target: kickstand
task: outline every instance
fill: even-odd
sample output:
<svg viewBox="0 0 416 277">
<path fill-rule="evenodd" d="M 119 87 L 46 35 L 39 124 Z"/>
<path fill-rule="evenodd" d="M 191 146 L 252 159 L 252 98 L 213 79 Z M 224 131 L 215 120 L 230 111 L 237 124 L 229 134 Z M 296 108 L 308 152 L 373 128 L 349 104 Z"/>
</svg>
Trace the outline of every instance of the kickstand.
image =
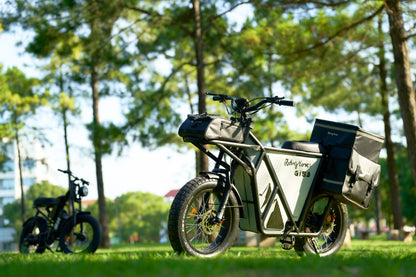
<svg viewBox="0 0 416 277">
<path fill-rule="evenodd" d="M 52 253 L 54 253 L 50 246 L 46 246 L 46 250 L 47 249 Z"/>
<path fill-rule="evenodd" d="M 282 248 L 285 250 L 290 250 L 294 247 L 295 243 L 295 237 L 293 236 L 289 236 L 289 234 L 293 229 L 294 226 L 289 222 L 287 222 L 285 228 L 283 236 L 280 239 L 281 244 L 282 242 Z"/>
</svg>

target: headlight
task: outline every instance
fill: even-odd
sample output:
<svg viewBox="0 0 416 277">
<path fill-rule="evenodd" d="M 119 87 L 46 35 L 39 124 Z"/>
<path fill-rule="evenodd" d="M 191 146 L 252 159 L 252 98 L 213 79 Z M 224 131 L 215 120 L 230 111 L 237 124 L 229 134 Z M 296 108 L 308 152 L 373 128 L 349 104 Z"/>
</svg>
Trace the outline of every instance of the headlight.
<svg viewBox="0 0 416 277">
<path fill-rule="evenodd" d="M 84 197 L 88 195 L 88 188 L 85 186 L 83 186 L 79 188 L 79 195 L 82 197 Z"/>
</svg>

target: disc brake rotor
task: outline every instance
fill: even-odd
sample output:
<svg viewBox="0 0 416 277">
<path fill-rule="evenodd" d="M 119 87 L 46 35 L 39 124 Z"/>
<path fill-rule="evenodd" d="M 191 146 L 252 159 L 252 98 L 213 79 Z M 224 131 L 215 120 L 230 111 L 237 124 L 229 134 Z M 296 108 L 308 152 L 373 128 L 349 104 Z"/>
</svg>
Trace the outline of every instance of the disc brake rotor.
<svg viewBox="0 0 416 277">
<path fill-rule="evenodd" d="M 208 211 L 203 215 L 201 225 L 203 232 L 208 235 L 212 235 L 219 231 L 221 227 L 221 222 L 217 224 L 213 224 L 212 221 L 212 220 L 216 215 L 214 211 Z"/>
</svg>

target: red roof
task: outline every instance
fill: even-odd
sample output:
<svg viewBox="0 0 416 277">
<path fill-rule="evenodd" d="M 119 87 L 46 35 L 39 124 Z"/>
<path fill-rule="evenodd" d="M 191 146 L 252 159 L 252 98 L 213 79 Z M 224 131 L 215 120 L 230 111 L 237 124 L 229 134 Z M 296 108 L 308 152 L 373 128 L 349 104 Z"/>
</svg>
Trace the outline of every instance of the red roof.
<svg viewBox="0 0 416 277">
<path fill-rule="evenodd" d="M 166 195 L 163 196 L 166 198 L 175 197 L 176 195 L 179 191 L 179 189 L 177 189 L 169 191 Z"/>
<path fill-rule="evenodd" d="M 82 204 L 86 206 L 87 206 L 96 202 L 98 201 L 96 200 L 82 200 Z"/>
</svg>

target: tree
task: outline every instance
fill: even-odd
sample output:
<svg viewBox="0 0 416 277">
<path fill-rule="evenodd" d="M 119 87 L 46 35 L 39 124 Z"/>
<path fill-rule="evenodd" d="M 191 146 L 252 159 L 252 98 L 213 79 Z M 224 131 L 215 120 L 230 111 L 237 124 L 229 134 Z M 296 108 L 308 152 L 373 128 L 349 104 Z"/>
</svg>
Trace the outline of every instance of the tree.
<svg viewBox="0 0 416 277">
<path fill-rule="evenodd" d="M 109 214 L 111 214 L 110 227 L 110 234 L 115 237 L 121 236 L 121 240 L 126 242 L 135 237 L 138 237 L 138 242 L 159 242 L 160 238 L 160 232 L 166 225 L 170 205 L 164 202 L 164 198 L 150 193 L 138 192 L 128 192 L 118 197 L 113 201 L 107 199 L 107 205 L 109 208 Z M 96 203 L 89 205 L 88 209 L 94 214 L 98 211 L 98 207 Z"/>
<path fill-rule="evenodd" d="M 163 198 L 149 193 L 135 192 L 127 193 L 117 198 L 120 217 L 121 232 L 123 240 L 128 240 L 130 236 L 138 236 L 139 241 L 142 242 L 159 241 L 159 234 L 163 227 L 163 222 L 166 222 L 169 208 L 168 204 L 164 203 Z"/>
<path fill-rule="evenodd" d="M 251 98 L 267 96 L 285 96 L 292 100 L 294 96 L 287 92 L 283 87 L 283 82 L 290 69 L 288 62 L 289 58 L 281 54 L 289 51 L 294 46 L 286 41 L 290 38 L 285 35 L 290 32 L 293 33 L 298 26 L 292 21 L 291 16 L 279 7 L 272 9 L 264 8 L 260 6 L 254 10 L 253 18 L 247 19 L 242 27 L 242 31 L 228 38 L 227 61 L 232 67 L 228 77 L 238 93 L 246 97 Z M 260 127 L 256 130 L 261 130 L 255 135 L 265 142 L 269 142 L 273 147 L 278 142 L 282 143 L 287 140 L 309 140 L 309 134 L 303 130 L 297 132 L 288 126 L 284 119 L 284 110 L 272 105 L 270 108 L 257 114 L 254 124 Z M 300 102 L 296 109 L 299 115 L 305 110 L 305 106 Z"/>
<path fill-rule="evenodd" d="M 393 48 L 394 63 L 395 69 L 395 78 L 398 91 L 398 95 L 401 115 L 403 122 L 404 133 L 406 137 L 408 153 L 413 180 L 413 181 L 416 188 L 416 99 L 415 92 L 412 80 L 409 52 L 406 32 L 404 28 L 403 13 L 401 3 L 403 1 L 395 0 L 386 0 L 385 2 L 387 15 L 389 19 L 390 31 L 389 31 Z"/>
<path fill-rule="evenodd" d="M 384 126 L 385 140 L 385 145 L 387 152 L 387 159 L 389 182 L 391 198 L 390 196 L 393 216 L 393 225 L 395 229 L 401 229 L 403 225 L 399 180 L 395 161 L 394 144 L 393 146 L 390 118 L 391 116 L 389 104 L 389 97 L 387 81 L 387 70 L 384 40 L 381 40 L 379 47 L 378 58 L 379 56 L 378 70 L 380 81 L 380 89 L 382 110 Z M 382 21 L 380 17 L 378 25 L 379 35 L 383 38 L 382 29 Z"/>
<path fill-rule="evenodd" d="M 148 89 L 134 94 L 132 106 L 128 115 L 128 130 L 140 129 L 142 136 L 137 136 L 146 143 L 171 143 L 176 141 L 174 137 L 181 118 L 178 114 L 177 110 L 185 101 L 192 104 L 191 110 L 203 113 L 207 112 L 206 101 L 207 82 L 210 82 L 210 89 L 222 87 L 222 91 L 230 91 L 230 84 L 226 84 L 223 72 L 227 66 L 224 62 L 224 50 L 227 46 L 224 40 L 227 36 L 228 27 L 226 15 L 237 7 L 248 2 L 241 1 L 221 1 L 223 2 L 194 0 L 187 2 L 175 1 L 168 7 L 162 4 L 162 8 L 154 5 L 151 10 L 127 5 L 127 7 L 141 15 L 146 15 L 150 17 L 148 26 L 151 30 L 150 35 L 139 40 L 138 46 L 141 54 L 150 59 L 155 59 L 161 56 L 168 60 L 172 67 L 169 74 L 161 77 L 158 72 L 154 72 Z M 208 159 L 206 155 L 198 152 L 196 166 L 197 170 L 208 170 Z M 191 102 L 189 90 L 189 81 L 196 81 L 197 101 Z M 166 134 L 159 139 L 159 132 Z M 172 108 L 172 104 L 179 104 Z M 146 129 L 148 132 L 141 132 Z"/>
<path fill-rule="evenodd" d="M 0 117 L 4 123 L 9 124 L 13 133 L 12 135 L 15 140 L 17 145 L 19 177 L 20 181 L 21 211 L 22 221 L 25 221 L 24 191 L 23 184 L 23 157 L 21 151 L 21 139 L 22 135 L 21 131 L 25 124 L 25 120 L 30 116 L 34 115 L 38 106 L 42 105 L 46 105 L 47 103 L 46 97 L 35 90 L 36 85 L 38 84 L 38 80 L 34 78 L 27 78 L 20 70 L 15 67 L 7 70 L 5 74 L 8 89 L 0 97 L 0 102 L 1 108 Z"/>
</svg>

